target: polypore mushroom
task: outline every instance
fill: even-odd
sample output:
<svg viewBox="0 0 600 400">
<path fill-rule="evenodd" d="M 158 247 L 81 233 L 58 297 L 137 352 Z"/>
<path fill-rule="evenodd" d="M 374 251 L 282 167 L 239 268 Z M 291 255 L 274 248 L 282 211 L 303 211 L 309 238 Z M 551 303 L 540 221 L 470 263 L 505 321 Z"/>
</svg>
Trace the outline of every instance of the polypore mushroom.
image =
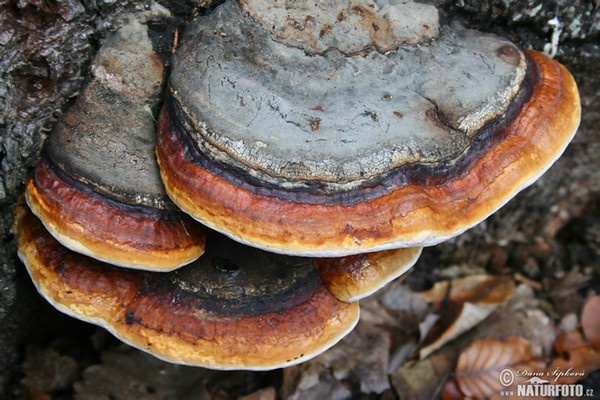
<svg viewBox="0 0 600 400">
<path fill-rule="evenodd" d="M 315 262 L 321 276 L 334 296 L 342 301 L 351 302 L 357 301 L 370 295 L 404 274 L 415 264 L 421 254 L 422 248 L 402 248 L 334 258 L 316 258 Z"/>
<path fill-rule="evenodd" d="M 193 261 L 202 254 L 204 247 L 203 227 L 178 209 L 169 199 L 160 178 L 155 155 L 156 132 L 152 109 L 159 104 L 163 70 L 163 64 L 154 52 L 145 28 L 138 22 L 133 21 L 111 37 L 99 52 L 92 67 L 94 77 L 49 137 L 41 162 L 35 169 L 27 184 L 26 199 L 30 207 L 54 236 L 68 248 L 116 265 L 149 270 L 171 270 Z"/>
<path fill-rule="evenodd" d="M 211 233 L 207 254 L 184 268 L 163 273 L 119 269 L 115 266 L 166 271 L 189 262 L 202 252 L 205 236 L 197 223 L 181 213 L 169 200 L 161 184 L 153 150 L 152 113 L 147 108 L 157 101 L 162 66 L 152 55 L 144 28 L 134 21 L 117 32 L 100 51 L 92 67 L 96 75 L 51 135 L 40 163 L 29 180 L 25 196 L 31 209 L 21 204 L 15 210 L 15 228 L 20 256 L 40 293 L 59 310 L 75 317 L 104 327 L 122 340 L 171 362 L 225 369 L 269 369 L 294 364 L 315 356 L 332 345 L 352 329 L 358 318 L 358 303 L 348 304 L 369 294 L 409 268 L 420 254 L 420 248 L 397 249 L 358 257 L 316 260 L 268 253 Z M 150 69 L 140 66 L 149 62 Z"/>
<path fill-rule="evenodd" d="M 434 7 L 417 3 L 344 1 L 317 5 L 303 1 L 280 3 L 247 0 L 226 3 L 191 25 L 177 53 L 165 103 L 160 114 L 156 153 L 161 169 L 155 164 L 152 113 L 148 111 L 157 100 L 163 68 L 154 57 L 123 57 L 131 66 L 119 69 L 115 50 L 102 49 L 93 68 L 95 77 L 50 138 L 41 162 L 27 184 L 26 201 L 42 222 L 20 206 L 15 219 L 19 253 L 39 291 L 59 310 L 105 327 L 122 340 L 169 361 L 215 368 L 271 369 L 301 362 L 328 348 L 352 329 L 359 315 L 357 301 L 409 269 L 424 247 L 454 236 L 484 219 L 542 174 L 558 158 L 574 134 L 579 120 L 579 100 L 574 80 L 561 65 L 536 52 L 524 51 L 497 37 L 460 28 L 440 27 Z M 204 232 L 180 213 L 170 199 L 196 219 L 236 240 L 210 234 L 207 254 L 184 268 L 162 274 L 119 269 L 108 264 L 164 271 L 189 263 L 203 252 Z M 149 40 L 131 30 L 120 35 L 148 56 Z M 130 77 L 124 70 L 138 71 L 140 65 L 157 67 L 146 76 Z M 297 258 L 265 252 L 257 248 L 285 254 L 339 258 Z"/>
<path fill-rule="evenodd" d="M 54 239 L 35 216 L 25 207 L 19 207 L 16 213 L 15 229 L 19 246 L 19 254 L 40 293 L 59 310 L 75 317 L 104 327 L 125 342 L 170 362 L 221 369 L 270 369 L 292 365 L 309 359 L 330 347 L 349 332 L 357 322 L 359 313 L 358 303 L 346 303 L 337 299 L 327 290 L 311 260 L 279 256 L 240 244 L 218 234 L 208 237 L 206 254 L 194 263 L 172 272 L 160 273 L 117 268 L 69 250 Z"/>
<path fill-rule="evenodd" d="M 164 107 L 160 115 L 157 154 L 165 187 L 173 201 L 199 221 L 238 240 L 271 251 L 298 255 L 337 256 L 395 248 L 433 245 L 454 236 L 482 221 L 545 172 L 562 153 L 577 129 L 581 110 L 575 81 L 562 65 L 537 52 L 519 50 L 515 45 L 498 37 L 458 27 L 439 26 L 435 7 L 408 2 L 358 1 L 331 2 L 326 5 L 305 1 L 279 3 L 246 0 L 226 3 L 190 26 L 175 57 Z M 422 29 L 406 33 L 400 28 L 407 22 Z"/>
</svg>

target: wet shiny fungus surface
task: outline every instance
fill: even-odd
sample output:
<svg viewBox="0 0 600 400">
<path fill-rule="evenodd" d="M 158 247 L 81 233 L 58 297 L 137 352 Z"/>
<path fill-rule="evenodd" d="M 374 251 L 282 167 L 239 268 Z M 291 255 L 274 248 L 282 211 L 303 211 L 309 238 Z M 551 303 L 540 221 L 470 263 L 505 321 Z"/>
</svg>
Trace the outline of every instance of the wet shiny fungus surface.
<svg viewBox="0 0 600 400">
<path fill-rule="evenodd" d="M 124 341 L 168 361 L 221 369 L 269 369 L 294 364 L 313 357 L 333 345 L 353 328 L 358 319 L 358 303 L 345 303 L 335 298 L 321 280 L 311 260 L 292 266 L 258 250 L 245 247 L 219 235 L 211 236 L 210 241 L 215 243 L 213 253 L 180 270 L 163 274 L 118 268 L 73 252 L 60 245 L 44 228 L 40 221 L 23 206 L 17 212 L 16 228 L 19 244 L 19 254 L 41 294 L 59 310 L 83 320 L 102 326 Z M 226 259 L 232 266 L 240 257 L 249 257 L 238 274 L 232 276 L 216 265 Z"/>
</svg>

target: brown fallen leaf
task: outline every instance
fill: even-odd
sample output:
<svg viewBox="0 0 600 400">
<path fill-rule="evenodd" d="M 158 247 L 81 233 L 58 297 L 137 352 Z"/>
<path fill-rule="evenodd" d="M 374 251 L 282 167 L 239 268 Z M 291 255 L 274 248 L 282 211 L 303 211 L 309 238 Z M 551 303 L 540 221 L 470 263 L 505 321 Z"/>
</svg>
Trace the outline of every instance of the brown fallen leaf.
<svg viewBox="0 0 600 400">
<path fill-rule="evenodd" d="M 581 348 L 585 348 L 590 347 L 589 343 L 583 335 L 581 331 L 577 330 L 569 332 L 564 332 L 559 334 L 554 344 L 554 350 L 560 357 L 564 358 L 568 358 L 570 352 L 576 349 Z"/>
<path fill-rule="evenodd" d="M 276 389 L 273 387 L 266 387 L 268 388 L 261 389 L 251 394 L 239 397 L 238 400 L 275 400 L 277 397 Z"/>
<path fill-rule="evenodd" d="M 448 308 L 440 319 L 438 319 L 422 343 L 419 352 L 419 357 L 422 359 L 427 357 L 432 353 L 443 346 L 447 343 L 457 338 L 477 325 L 484 320 L 497 309 L 498 304 L 475 304 L 467 302 L 458 305 L 452 308 Z"/>
<path fill-rule="evenodd" d="M 423 340 L 419 352 L 420 358 L 424 358 L 447 343 L 455 339 L 479 324 L 494 312 L 501 305 L 512 296 L 515 290 L 515 285 L 513 279 L 506 276 L 474 275 L 435 285 L 433 289 L 421 294 L 424 300 L 438 304 L 441 316 Z"/>
<path fill-rule="evenodd" d="M 582 307 L 584 300 L 577 292 L 584 287 L 589 285 L 590 275 L 575 271 L 568 271 L 558 278 L 552 277 L 545 278 L 544 290 L 545 294 L 552 304 L 554 311 L 559 315 L 564 315 L 569 313 Z"/>
<path fill-rule="evenodd" d="M 590 346 L 585 347 L 577 347 L 568 352 L 568 358 L 557 358 L 548 366 L 547 371 L 548 377 L 553 383 L 562 384 L 572 384 L 585 379 L 590 372 L 600 369 L 600 353 Z"/>
<path fill-rule="evenodd" d="M 460 390 L 456 383 L 453 379 L 449 379 L 446 383 L 441 396 L 442 400 L 454 400 L 463 399 L 464 395 Z"/>
<path fill-rule="evenodd" d="M 446 300 L 459 303 L 466 302 L 474 302 L 499 303 L 510 297 L 515 288 L 514 282 L 512 277 L 500 275 L 471 275 L 466 277 L 447 281 L 438 282 L 429 290 L 420 293 L 424 301 L 430 303 L 434 303 L 437 307 Z"/>
<path fill-rule="evenodd" d="M 600 296 L 595 295 L 587 299 L 582 310 L 580 318 L 580 323 L 581 329 L 563 333 L 558 336 L 554 346 L 555 350 L 559 357 L 553 360 L 548 369 L 548 374 L 555 383 L 566 384 L 571 384 L 585 379 L 589 373 L 600 368 L 600 322 L 597 317 L 600 312 Z"/>
<path fill-rule="evenodd" d="M 246 371 L 216 371 L 207 369 L 168 363 L 124 344 L 120 344 L 101 353 L 101 363 L 89 366 L 84 370 L 80 380 L 74 383 L 75 399 L 152 400 L 175 399 L 182 400 L 203 400 L 223 398 L 236 398 L 260 388 L 246 385 L 249 380 L 250 373 Z"/>
<path fill-rule="evenodd" d="M 489 338 L 478 339 L 462 352 L 459 356 L 453 379 L 459 389 L 464 396 L 474 398 L 489 398 L 499 395 L 501 391 L 507 390 L 528 378 L 520 377 L 514 371 L 529 370 L 546 366 L 544 361 L 538 360 L 532 360 L 529 347 L 529 342 L 522 338 L 516 337 L 510 337 L 503 340 L 497 340 Z"/>
<path fill-rule="evenodd" d="M 589 298 L 586 302 L 582 310 L 580 320 L 581 318 L 581 326 L 586 339 L 593 345 L 595 349 L 600 351 L 600 318 L 597 317 L 600 315 L 600 294 Z"/>
</svg>

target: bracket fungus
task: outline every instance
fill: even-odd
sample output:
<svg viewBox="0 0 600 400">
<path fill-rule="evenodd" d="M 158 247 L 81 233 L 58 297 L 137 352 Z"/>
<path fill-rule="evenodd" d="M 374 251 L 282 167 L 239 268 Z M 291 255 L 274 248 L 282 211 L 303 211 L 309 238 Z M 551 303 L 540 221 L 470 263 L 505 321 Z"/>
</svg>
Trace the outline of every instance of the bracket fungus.
<svg viewBox="0 0 600 400">
<path fill-rule="evenodd" d="M 355 0 L 317 4 L 301 0 L 282 3 L 257 0 L 228 1 L 190 24 L 175 57 L 155 134 L 152 110 L 159 103 L 163 66 L 152 52 L 150 41 L 139 22 L 124 26 L 100 51 L 92 67 L 94 77 L 49 138 L 40 162 L 28 181 L 25 196 L 32 213 L 22 205 L 17 206 L 15 228 L 21 257 L 40 293 L 61 311 L 106 328 L 120 339 L 168 361 L 221 369 L 271 369 L 299 363 L 327 349 L 351 330 L 358 320 L 358 301 L 412 268 L 424 247 L 449 239 L 485 219 L 546 171 L 561 154 L 577 130 L 581 111 L 575 81 L 563 66 L 535 51 L 524 51 L 498 37 L 458 27 L 441 26 L 434 6 L 411 2 Z M 221 233 L 206 231 L 195 219 Z"/>
<path fill-rule="evenodd" d="M 171 362 L 222 369 L 271 369 L 299 363 L 324 351 L 348 333 L 358 321 L 359 302 L 349 302 L 346 293 L 351 292 L 356 300 L 388 282 L 390 274 L 399 274 L 414 263 L 421 249 L 395 249 L 381 261 L 361 264 L 332 259 L 322 266 L 315 259 L 274 254 L 238 243 L 211 230 L 207 251 L 203 254 L 207 235 L 201 225 L 179 210 L 169 199 L 162 184 L 155 156 L 155 134 L 151 109 L 158 101 L 163 66 L 152 52 L 144 26 L 132 20 L 106 42 L 92 65 L 94 77 L 54 130 L 45 147 L 41 161 L 28 181 L 23 202 L 16 206 L 14 230 L 17 238 L 19 255 L 39 292 L 56 308 L 72 316 L 104 327 L 125 342 Z M 330 272 L 341 276 L 367 274 L 369 278 L 344 291 L 337 289 L 345 284 Z"/>
<path fill-rule="evenodd" d="M 439 26 L 435 7 L 410 2 L 374 1 L 345 1 L 319 5 L 306 1 L 281 4 L 256 0 L 229 1 L 190 25 L 175 57 L 166 102 L 160 115 L 157 154 L 165 187 L 174 202 L 200 222 L 239 241 L 274 252 L 297 255 L 331 257 L 395 248 L 429 246 L 453 237 L 485 219 L 545 172 L 562 153 L 578 128 L 580 108 L 576 82 L 562 65 L 535 51 L 523 51 L 502 38 L 458 27 Z M 401 29 L 408 15 L 409 24 L 423 28 L 408 34 Z"/>
<path fill-rule="evenodd" d="M 353 302 L 368 296 L 404 274 L 415 264 L 422 252 L 422 248 L 401 248 L 362 254 L 331 258 L 316 258 L 315 262 L 322 278 L 333 295 L 342 301 Z"/>
<path fill-rule="evenodd" d="M 167 361 L 219 369 L 238 369 L 261 370 L 283 367 L 304 361 L 327 349 L 352 330 L 358 320 L 359 304 L 339 301 L 327 290 L 311 260 L 279 256 L 240 244 L 217 234 L 208 237 L 206 255 L 186 267 L 163 273 L 117 268 L 69 250 L 56 241 L 30 211 L 22 207 L 16 211 L 16 229 L 20 255 L 40 293 L 59 310 L 80 319 L 102 326 L 122 340 Z"/>
<path fill-rule="evenodd" d="M 99 52 L 92 67 L 94 77 L 49 137 L 42 159 L 27 182 L 26 200 L 36 215 L 40 217 L 49 231 L 64 245 L 76 251 L 120 266 L 153 270 L 171 270 L 186 264 L 200 256 L 204 250 L 204 228 L 180 210 L 170 201 L 161 182 L 155 155 L 156 131 L 151 109 L 159 104 L 163 69 L 163 64 L 154 52 L 144 27 L 139 23 L 132 22 L 115 34 Z"/>
</svg>

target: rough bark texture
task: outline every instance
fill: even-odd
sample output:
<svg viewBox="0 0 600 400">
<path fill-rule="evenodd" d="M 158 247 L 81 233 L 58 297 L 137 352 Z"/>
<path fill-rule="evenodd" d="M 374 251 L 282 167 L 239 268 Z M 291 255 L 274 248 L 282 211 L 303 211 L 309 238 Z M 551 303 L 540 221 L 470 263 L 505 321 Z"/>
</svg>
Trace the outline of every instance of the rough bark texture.
<svg viewBox="0 0 600 400">
<path fill-rule="evenodd" d="M 52 316 L 47 319 L 43 316 L 47 311 L 37 310 L 37 306 L 45 307 L 35 296 L 18 261 L 11 231 L 13 205 L 21 194 L 27 172 L 36 163 L 46 137 L 73 97 L 77 95 L 89 75 L 89 63 L 106 34 L 118 27 L 124 14 L 149 8 L 149 0 L 96 1 L 63 0 L 53 1 L 0 1 L 0 234 L 1 238 L 0 259 L 0 324 L 3 328 L 0 332 L 0 388 L 4 388 L 21 356 L 21 346 L 34 336 L 42 339 L 45 335 L 36 324 L 51 325 Z M 155 37 L 166 43 L 174 32 L 166 27 L 181 21 L 179 15 L 190 16 L 199 4 L 182 2 L 171 9 L 178 14 L 170 21 L 157 21 L 153 25 Z"/>
<path fill-rule="evenodd" d="M 495 271 L 511 268 L 517 269 L 531 279 L 540 280 L 586 266 L 592 268 L 590 290 L 598 291 L 598 224 L 600 200 L 600 71 L 600 3 L 596 0 L 485 0 L 436 1 L 444 18 L 462 20 L 467 26 L 507 37 L 523 47 L 543 50 L 546 44 L 551 44 L 555 27 L 549 22 L 555 17 L 565 25 L 555 42 L 556 58 L 570 69 L 579 85 L 583 108 L 583 119 L 577 136 L 562 158 L 541 180 L 521 194 L 493 217 L 457 239 L 426 251 L 411 277 L 413 287 L 428 287 L 436 278 L 449 274 L 453 267 L 462 265 Z M 85 82 L 90 60 L 106 33 L 114 28 L 124 12 L 149 7 L 146 0 L 101 1 L 87 0 L 36 1 L 32 0 L 0 0 L 0 327 L 0 398 L 10 398 L 9 385 L 18 378 L 27 343 L 46 344 L 73 329 L 89 334 L 92 328 L 60 315 L 40 299 L 18 260 L 11 230 L 13 205 L 20 195 L 27 172 L 37 160 L 45 138 L 57 119 Z M 172 20 L 152 22 L 154 34 L 165 43 L 169 42 L 175 27 L 201 11 L 202 2 L 191 0 L 186 4 L 162 3 L 176 14 Z M 69 341 L 69 352 L 78 359 L 92 362 L 96 359 L 87 352 L 90 344 L 78 347 Z M 245 392 L 258 389 L 269 374 L 256 374 Z M 86 341 L 89 335 L 68 335 L 71 341 Z"/>
</svg>

